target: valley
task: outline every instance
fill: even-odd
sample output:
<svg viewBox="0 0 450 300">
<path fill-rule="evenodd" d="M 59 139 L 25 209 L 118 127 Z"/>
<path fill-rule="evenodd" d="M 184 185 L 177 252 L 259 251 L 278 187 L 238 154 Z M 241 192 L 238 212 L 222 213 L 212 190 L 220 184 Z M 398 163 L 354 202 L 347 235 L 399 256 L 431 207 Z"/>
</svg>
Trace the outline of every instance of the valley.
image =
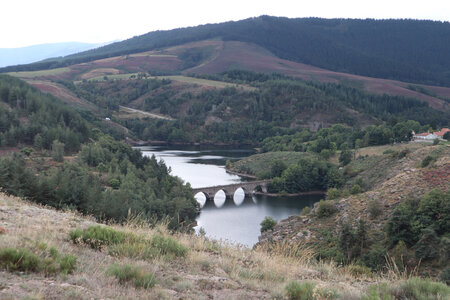
<svg viewBox="0 0 450 300">
<path fill-rule="evenodd" d="M 449 296 L 450 141 L 450 43 L 441 37 L 450 34 L 449 22 L 406 20 L 289 18 L 263 16 L 237 21 L 153 32 L 80 53 L 24 65 L 0 68 L 0 281 L 0 297 L 67 299 L 79 298 L 226 299 L 445 299 Z M 227 191 L 223 185 L 258 180 L 264 183 L 264 189 Z M 219 192 L 196 193 L 198 187 L 222 186 Z"/>
</svg>

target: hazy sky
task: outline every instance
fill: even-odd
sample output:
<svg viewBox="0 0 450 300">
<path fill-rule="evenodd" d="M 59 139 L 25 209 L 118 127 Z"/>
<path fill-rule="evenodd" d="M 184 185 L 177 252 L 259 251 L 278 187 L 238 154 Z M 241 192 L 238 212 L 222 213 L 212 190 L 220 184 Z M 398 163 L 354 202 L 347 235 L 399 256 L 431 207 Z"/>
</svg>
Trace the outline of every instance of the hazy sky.
<svg viewBox="0 0 450 300">
<path fill-rule="evenodd" d="M 360 18 L 408 18 L 450 21 L 450 0 L 285 0 L 250 0 L 223 0 L 219 1 L 209 0 L 129 0 L 123 1 L 107 0 L 0 0 L 0 8 L 2 12 L 0 20 L 0 48 L 20 47 L 37 44 L 74 41 L 98 43 L 128 38 L 151 31 L 169 29 L 255 17 L 263 14 L 289 17 Z"/>
</svg>

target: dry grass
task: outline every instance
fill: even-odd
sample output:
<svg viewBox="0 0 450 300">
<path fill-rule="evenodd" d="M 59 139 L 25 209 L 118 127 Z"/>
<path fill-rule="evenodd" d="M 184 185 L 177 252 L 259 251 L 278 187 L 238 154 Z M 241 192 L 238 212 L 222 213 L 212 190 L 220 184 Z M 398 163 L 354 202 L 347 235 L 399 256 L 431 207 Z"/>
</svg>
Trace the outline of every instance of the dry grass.
<svg viewBox="0 0 450 300">
<path fill-rule="evenodd" d="M 31 71 L 13 72 L 7 73 L 8 75 L 21 78 L 34 78 L 44 76 L 59 75 L 63 73 L 71 71 L 70 70 L 70 68 L 66 67 L 62 68 L 59 68 L 46 70 L 36 71 Z"/>
<path fill-rule="evenodd" d="M 270 247 L 253 250 L 229 244 L 220 244 L 205 237 L 179 233 L 172 236 L 164 222 L 153 228 L 137 219 L 130 218 L 126 225 L 109 224 L 110 228 L 134 235 L 149 241 L 156 236 L 170 237 L 189 249 L 185 257 L 171 257 L 164 255 L 154 257 L 130 258 L 125 255 L 110 255 L 108 249 L 96 250 L 82 244 L 78 245 L 70 242 L 69 231 L 78 228 L 84 229 L 96 224 L 94 220 L 70 211 L 62 212 L 32 204 L 18 198 L 7 196 L 0 193 L 0 227 L 6 228 L 6 233 L 0 236 L 0 247 L 18 247 L 33 249 L 44 243 L 49 247 L 54 246 L 59 252 L 77 256 L 76 271 L 72 274 L 49 277 L 38 274 L 30 275 L 0 271 L 0 298 L 22 298 L 26 297 L 64 299 L 104 298 L 149 299 L 177 299 L 181 297 L 185 299 L 242 299 L 281 298 L 286 296 L 286 284 L 292 281 L 302 282 L 307 281 L 314 282 L 317 299 L 328 293 L 359 298 L 371 284 L 395 279 L 393 275 L 386 278 L 375 276 L 355 275 L 349 267 L 344 268 L 330 262 L 319 262 L 315 260 L 312 250 L 302 245 L 285 243 Z M 108 269 L 112 264 L 129 265 L 156 276 L 156 284 L 153 288 L 145 289 L 137 287 L 131 283 L 120 283 L 118 279 L 108 275 Z"/>
<path fill-rule="evenodd" d="M 255 90 L 255 88 L 242 84 L 237 84 L 219 81 L 203 79 L 199 78 L 185 76 L 175 75 L 173 76 L 158 76 L 153 78 L 162 79 L 168 79 L 179 82 L 204 86 L 219 88 L 234 87 L 239 89 L 239 88 L 250 91 L 251 90 Z"/>
</svg>

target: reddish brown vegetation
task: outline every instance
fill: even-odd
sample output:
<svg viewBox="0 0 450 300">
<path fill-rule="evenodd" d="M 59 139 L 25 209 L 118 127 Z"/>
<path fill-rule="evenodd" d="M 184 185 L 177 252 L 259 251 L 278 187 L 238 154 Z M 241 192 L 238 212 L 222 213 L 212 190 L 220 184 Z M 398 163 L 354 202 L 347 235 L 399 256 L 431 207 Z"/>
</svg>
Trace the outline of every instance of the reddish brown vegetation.
<svg viewBox="0 0 450 300">
<path fill-rule="evenodd" d="M 436 168 L 425 170 L 422 172 L 421 176 L 422 180 L 426 182 L 426 183 L 434 188 L 438 188 L 442 190 L 447 190 L 450 188 L 448 183 L 450 182 L 450 164 L 446 164 L 446 165 Z"/>
</svg>

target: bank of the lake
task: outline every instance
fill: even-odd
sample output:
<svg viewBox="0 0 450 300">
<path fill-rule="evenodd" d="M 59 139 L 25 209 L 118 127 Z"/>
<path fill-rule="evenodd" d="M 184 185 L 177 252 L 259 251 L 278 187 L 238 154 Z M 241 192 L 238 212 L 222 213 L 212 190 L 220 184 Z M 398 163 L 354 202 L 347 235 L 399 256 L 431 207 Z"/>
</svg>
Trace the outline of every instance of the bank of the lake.
<svg viewBox="0 0 450 300">
<path fill-rule="evenodd" d="M 260 223 L 267 215 L 279 221 L 291 215 L 298 215 L 303 207 L 312 205 L 323 197 L 322 195 L 304 195 L 293 197 L 260 195 L 256 194 L 251 197 L 245 197 L 243 191 L 239 189 L 234 194 L 233 199 L 226 199 L 222 191 L 216 194 L 213 201 L 208 201 L 200 194 L 195 196 L 203 206 L 197 220 L 196 230 L 205 229 L 207 237 L 238 243 L 251 247 L 257 242 L 260 234 Z M 244 148 L 201 146 L 176 146 L 159 145 L 139 147 L 146 156 L 154 155 L 159 159 L 163 159 L 167 166 L 171 168 L 173 174 L 190 183 L 193 188 L 232 184 L 250 180 L 250 179 L 226 172 L 225 165 L 227 160 L 233 162 L 246 158 L 256 153 L 254 149 Z"/>
</svg>

